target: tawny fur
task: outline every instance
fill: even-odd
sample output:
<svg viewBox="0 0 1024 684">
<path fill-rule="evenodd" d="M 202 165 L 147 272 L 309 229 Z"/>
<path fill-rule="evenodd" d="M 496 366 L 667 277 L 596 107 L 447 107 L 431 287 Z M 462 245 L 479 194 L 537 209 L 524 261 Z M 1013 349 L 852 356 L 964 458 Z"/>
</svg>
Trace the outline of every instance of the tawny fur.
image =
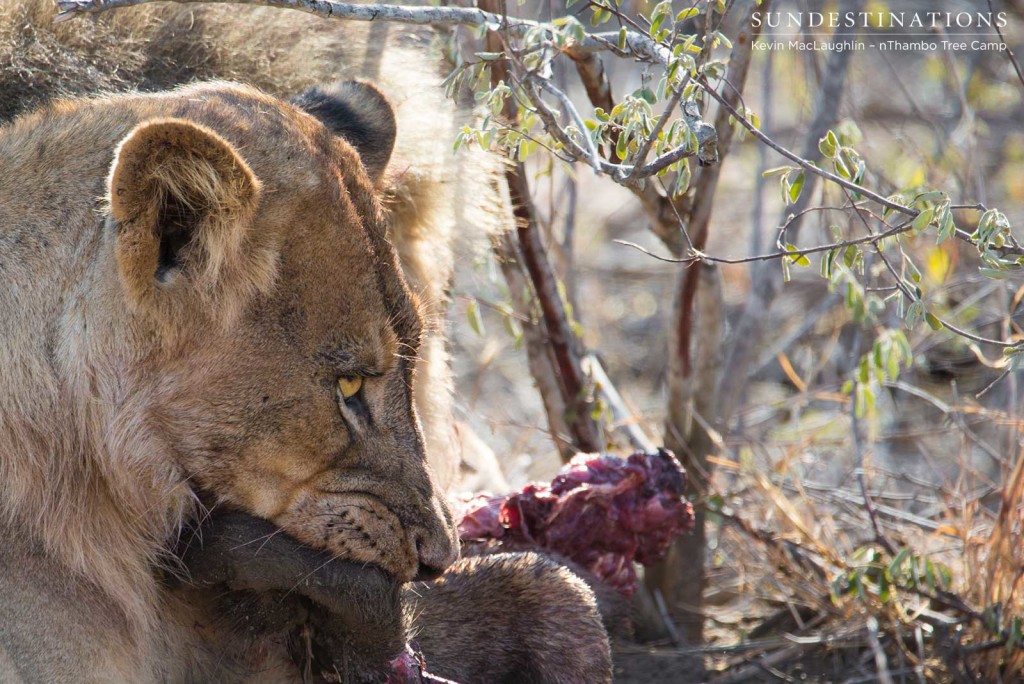
<svg viewBox="0 0 1024 684">
<path fill-rule="evenodd" d="M 195 270 L 204 309 L 218 312 L 221 325 L 230 326 L 241 313 L 241 309 L 255 294 L 268 291 L 276 278 L 280 234 L 253 235 L 242 228 L 252 221 L 258 205 L 261 184 L 246 164 L 217 133 L 183 121 L 157 119 L 140 124 L 115 150 L 115 163 L 109 179 L 111 213 L 125 224 L 133 222 L 154 223 L 153 212 L 175 197 L 189 213 L 206 216 L 195 239 L 204 249 L 191 249 L 188 257 L 202 261 Z M 152 275 L 158 270 L 156 245 L 148 244 L 149 260 L 139 260 L 123 255 L 142 245 L 127 245 L 129 233 L 124 233 L 115 253 L 132 296 L 142 303 L 141 310 L 152 315 L 154 319 L 172 325 L 184 311 L 174 311 L 175 298 L 162 293 Z M 137 235 L 149 244 L 157 238 L 145 229 Z M 204 135 L 183 145 L 176 144 L 200 131 Z M 165 329 L 165 335 L 174 335 L 173 329 Z"/>
<path fill-rule="evenodd" d="M 410 580 L 421 562 L 443 568 L 455 557 L 452 521 L 430 478 L 408 386 L 422 323 L 388 240 L 378 194 L 352 147 L 298 109 L 248 88 L 216 83 L 164 94 L 62 102 L 0 128 L 0 245 L 0 306 L 3 397 L 0 401 L 0 521 L 11 543 L 4 548 L 4 582 L 32 567 L 61 585 L 59 590 L 2 588 L 7 643 L 18 643 L 21 615 L 65 597 L 69 614 L 84 614 L 81 603 L 100 603 L 131 657 L 115 659 L 127 680 L 167 677 L 158 668 L 183 660 L 166 657 L 167 607 L 154 572 L 183 521 L 194 512 L 193 491 L 272 520 L 306 544 L 355 560 L 376 563 L 401 579 Z M 177 271 L 163 283 L 156 276 L 160 202 L 174 195 L 198 208 L 189 242 L 180 246 Z M 336 377 L 365 370 L 363 409 L 353 414 L 336 398 Z"/>
</svg>

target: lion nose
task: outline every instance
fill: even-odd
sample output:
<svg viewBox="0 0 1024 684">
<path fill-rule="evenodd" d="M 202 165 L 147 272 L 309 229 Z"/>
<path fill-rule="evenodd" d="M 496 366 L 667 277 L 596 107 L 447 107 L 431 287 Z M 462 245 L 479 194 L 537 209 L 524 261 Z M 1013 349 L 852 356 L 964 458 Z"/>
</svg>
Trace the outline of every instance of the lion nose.
<svg viewBox="0 0 1024 684">
<path fill-rule="evenodd" d="M 438 578 L 458 559 L 458 541 L 444 534 L 421 533 L 416 535 L 416 548 L 419 561 L 415 581 L 430 581 Z"/>
</svg>

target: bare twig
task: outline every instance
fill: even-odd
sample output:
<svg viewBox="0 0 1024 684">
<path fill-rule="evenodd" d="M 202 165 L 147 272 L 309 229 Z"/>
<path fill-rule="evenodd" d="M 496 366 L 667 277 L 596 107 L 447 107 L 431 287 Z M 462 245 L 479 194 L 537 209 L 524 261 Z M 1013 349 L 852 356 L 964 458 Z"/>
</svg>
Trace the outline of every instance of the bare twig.
<svg viewBox="0 0 1024 684">
<path fill-rule="evenodd" d="M 536 81 L 540 84 L 541 88 L 555 96 L 569 114 L 586 146 L 585 160 L 595 170 L 602 170 L 600 157 L 592 139 L 587 133 L 587 129 L 582 117 L 568 96 L 562 91 L 556 87 L 547 79 L 536 76 Z"/>
<path fill-rule="evenodd" d="M 626 438 L 632 448 L 648 453 L 653 453 L 657 448 L 654 442 L 644 430 L 628 407 L 615 386 L 607 374 L 598 358 L 592 354 L 587 354 L 583 359 L 583 369 L 593 381 L 596 394 L 603 400 L 610 410 L 613 422 L 612 429 L 621 432 Z"/>
<path fill-rule="evenodd" d="M 879 631 L 879 624 L 877 618 L 871 616 L 866 620 L 865 629 L 869 645 L 873 655 L 879 684 L 893 684 L 893 679 L 888 667 L 887 659 L 878 635 Z"/>
<path fill-rule="evenodd" d="M 1019 63 L 1009 45 L 997 21 L 993 25 L 1006 51 L 1020 83 L 1024 87 L 1024 73 Z M 987 0 L 989 12 L 994 15 L 995 11 L 993 5 L 992 0 Z"/>
</svg>

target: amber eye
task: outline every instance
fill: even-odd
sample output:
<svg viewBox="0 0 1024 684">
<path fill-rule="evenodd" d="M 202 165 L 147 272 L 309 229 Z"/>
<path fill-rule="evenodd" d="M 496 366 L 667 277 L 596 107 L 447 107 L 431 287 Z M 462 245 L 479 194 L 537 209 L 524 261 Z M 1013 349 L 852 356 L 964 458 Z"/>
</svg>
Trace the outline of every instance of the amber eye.
<svg viewBox="0 0 1024 684">
<path fill-rule="evenodd" d="M 356 395 L 360 390 L 363 383 L 363 378 L 356 376 L 349 377 L 340 377 L 337 382 L 338 390 L 343 399 L 347 401 Z"/>
</svg>

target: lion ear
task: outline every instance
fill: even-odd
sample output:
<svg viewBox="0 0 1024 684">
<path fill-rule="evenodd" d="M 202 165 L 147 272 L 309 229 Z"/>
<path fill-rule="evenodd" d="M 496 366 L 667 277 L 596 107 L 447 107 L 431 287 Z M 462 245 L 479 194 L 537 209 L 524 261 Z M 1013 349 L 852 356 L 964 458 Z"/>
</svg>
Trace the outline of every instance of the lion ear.
<svg viewBox="0 0 1024 684">
<path fill-rule="evenodd" d="M 121 274 L 130 291 L 142 298 L 162 287 L 171 288 L 180 277 L 210 290 L 222 280 L 226 271 L 243 260 L 244 238 L 254 219 L 261 185 L 231 144 L 209 129 L 185 120 L 167 119 L 145 122 L 133 130 L 119 145 L 109 177 L 110 212 L 117 225 L 116 257 Z"/>
<path fill-rule="evenodd" d="M 367 83 L 356 81 L 340 81 L 332 84 L 314 87 L 296 97 L 292 98 L 291 102 L 318 119 L 336 135 L 343 138 L 356 149 L 369 176 L 375 181 L 379 179 L 386 167 L 392 153 L 396 137 L 396 123 L 393 109 L 384 95 L 375 87 Z"/>
</svg>

